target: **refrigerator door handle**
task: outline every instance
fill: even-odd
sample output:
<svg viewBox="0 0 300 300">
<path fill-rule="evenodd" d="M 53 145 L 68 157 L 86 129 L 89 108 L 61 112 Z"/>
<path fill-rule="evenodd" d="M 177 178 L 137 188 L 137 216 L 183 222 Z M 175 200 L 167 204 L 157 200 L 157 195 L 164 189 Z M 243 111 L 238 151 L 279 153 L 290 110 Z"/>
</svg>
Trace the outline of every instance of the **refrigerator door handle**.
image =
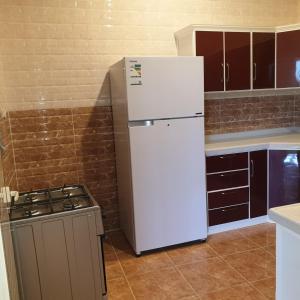
<svg viewBox="0 0 300 300">
<path fill-rule="evenodd" d="M 145 120 L 141 121 L 129 121 L 128 124 L 129 127 L 146 127 L 153 126 L 154 124 L 154 120 Z"/>
</svg>

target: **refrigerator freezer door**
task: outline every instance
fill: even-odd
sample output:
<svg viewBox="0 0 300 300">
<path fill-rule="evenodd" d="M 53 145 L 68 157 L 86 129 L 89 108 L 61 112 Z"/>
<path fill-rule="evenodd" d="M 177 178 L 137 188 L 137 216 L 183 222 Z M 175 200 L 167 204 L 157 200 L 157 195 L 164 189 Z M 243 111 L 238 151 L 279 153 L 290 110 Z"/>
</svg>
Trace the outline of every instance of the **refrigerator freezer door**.
<svg viewBox="0 0 300 300">
<path fill-rule="evenodd" d="M 145 57 L 143 58 L 125 58 L 125 62 L 128 106 L 128 117 L 129 121 L 138 120 L 161 119 L 192 116 L 204 114 L 203 74 L 203 57 Z"/>
<path fill-rule="evenodd" d="M 204 117 L 154 121 L 153 125 L 129 127 L 132 166 L 134 205 L 134 214 L 136 241 L 136 253 L 148 250 L 191 241 L 199 239 L 206 239 L 207 235 L 206 191 L 205 178 L 204 129 Z"/>
</svg>

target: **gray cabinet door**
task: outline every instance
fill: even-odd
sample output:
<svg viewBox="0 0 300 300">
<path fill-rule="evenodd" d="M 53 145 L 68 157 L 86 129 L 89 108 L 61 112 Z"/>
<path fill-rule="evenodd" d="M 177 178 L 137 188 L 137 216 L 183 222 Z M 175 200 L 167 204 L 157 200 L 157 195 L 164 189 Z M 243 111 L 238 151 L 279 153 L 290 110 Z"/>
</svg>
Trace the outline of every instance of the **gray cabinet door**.
<svg viewBox="0 0 300 300">
<path fill-rule="evenodd" d="M 38 222 L 34 224 L 34 231 L 36 250 L 38 261 L 42 295 L 43 300 L 58 300 L 62 299 L 67 300 L 72 300 L 71 277 L 69 265 L 68 251 L 66 239 L 65 222 L 62 218 L 60 219 L 50 219 L 46 221 Z"/>
<path fill-rule="evenodd" d="M 97 228 L 98 212 L 91 211 L 91 212 L 60 217 L 48 218 L 26 224 L 15 225 L 14 236 L 18 268 L 22 295 L 22 299 L 27 300 L 97 300 L 103 299 L 103 291 L 105 291 L 104 271 L 102 262 L 101 243 Z"/>
<path fill-rule="evenodd" d="M 69 257 L 73 295 L 73 300 L 81 300 L 85 299 L 94 300 L 102 299 L 101 273 L 102 269 L 100 267 L 101 265 L 99 259 L 100 258 L 99 254 L 101 250 L 98 237 L 97 239 L 95 214 L 94 213 L 74 216 L 65 219 L 65 223 L 66 237 Z"/>
<path fill-rule="evenodd" d="M 27 225 L 19 226 L 13 229 L 13 236 L 14 246 L 16 261 L 18 276 L 19 284 L 20 298 L 25 300 L 30 299 L 41 300 L 42 298 L 40 286 L 40 282 L 38 265 L 34 237 L 33 227 L 32 223 Z"/>
</svg>

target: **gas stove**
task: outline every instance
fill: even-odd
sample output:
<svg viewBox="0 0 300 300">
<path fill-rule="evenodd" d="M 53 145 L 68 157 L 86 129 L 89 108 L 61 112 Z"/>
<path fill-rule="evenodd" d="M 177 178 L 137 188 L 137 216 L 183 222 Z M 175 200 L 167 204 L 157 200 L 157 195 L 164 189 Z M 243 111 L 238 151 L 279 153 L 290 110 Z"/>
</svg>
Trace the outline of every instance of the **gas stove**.
<svg viewBox="0 0 300 300">
<path fill-rule="evenodd" d="M 38 190 L 22 193 L 20 193 L 18 199 L 12 199 L 10 210 L 10 220 L 12 221 L 31 218 L 39 216 L 47 215 L 81 209 L 90 207 L 94 205 L 90 195 L 85 186 L 81 185 L 65 185 L 61 187 Z"/>
</svg>

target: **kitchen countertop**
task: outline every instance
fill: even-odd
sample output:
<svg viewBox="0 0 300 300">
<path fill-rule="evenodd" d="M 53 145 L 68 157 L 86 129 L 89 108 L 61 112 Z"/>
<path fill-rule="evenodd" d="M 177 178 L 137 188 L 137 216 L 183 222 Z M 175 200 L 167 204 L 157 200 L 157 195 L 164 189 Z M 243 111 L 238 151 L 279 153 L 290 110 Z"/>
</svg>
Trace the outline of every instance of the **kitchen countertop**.
<svg viewBox="0 0 300 300">
<path fill-rule="evenodd" d="M 296 204 L 289 205 L 273 208 L 268 211 L 269 218 L 282 226 L 287 228 L 296 233 L 300 235 L 300 204 L 298 203 Z"/>
<path fill-rule="evenodd" d="M 220 139 L 211 140 L 207 140 L 205 146 L 206 155 L 208 156 L 228 154 L 235 153 L 251 151 L 264 150 L 266 149 L 271 150 L 300 150 L 300 133 L 296 132 L 297 133 L 288 133 L 276 135 L 268 135 L 256 137 L 248 137 L 244 138 L 239 136 L 235 138 L 231 136 L 230 138 L 222 140 Z"/>
</svg>

